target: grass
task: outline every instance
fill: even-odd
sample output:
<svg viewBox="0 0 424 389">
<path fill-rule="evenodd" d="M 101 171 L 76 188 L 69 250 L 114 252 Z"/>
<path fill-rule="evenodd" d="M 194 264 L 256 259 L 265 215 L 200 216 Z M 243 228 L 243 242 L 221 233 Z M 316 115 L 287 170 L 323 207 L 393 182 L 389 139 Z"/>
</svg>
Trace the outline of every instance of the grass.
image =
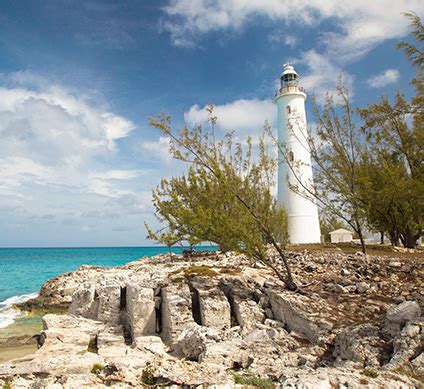
<svg viewBox="0 0 424 389">
<path fill-rule="evenodd" d="M 247 373 L 243 374 L 234 373 L 233 375 L 235 384 L 248 385 L 253 386 L 264 389 L 271 389 L 275 388 L 276 384 L 275 382 L 268 378 L 263 378 L 258 376 L 251 373 Z"/>
<path fill-rule="evenodd" d="M 2 389 L 11 389 L 11 387 L 9 383 L 5 383 L 4 385 L 3 383 Z"/>
<path fill-rule="evenodd" d="M 364 375 L 370 378 L 377 378 L 379 374 L 374 370 L 370 369 L 363 369 L 365 370 L 361 373 Z"/>
<path fill-rule="evenodd" d="M 240 268 L 220 268 L 219 272 L 222 274 L 233 275 L 235 275 L 240 274 L 240 273 L 242 269 Z"/>
<path fill-rule="evenodd" d="M 420 374 L 416 372 L 412 369 L 408 367 L 403 367 L 393 370 L 395 372 L 413 379 L 418 381 L 423 384 L 424 384 L 424 375 Z"/>
<path fill-rule="evenodd" d="M 341 251 L 346 254 L 352 254 L 362 250 L 360 245 L 345 243 L 325 243 L 323 244 L 308 244 L 288 245 L 288 250 L 299 252 L 305 250 L 312 252 Z M 400 252 L 393 250 L 392 246 L 388 245 L 370 244 L 366 245 L 367 254 L 374 255 L 388 256 L 401 257 L 422 256 L 424 254 L 424 250 L 421 248 L 416 249 L 415 253 L 404 252 Z"/>
<path fill-rule="evenodd" d="M 156 384 L 156 377 L 154 376 L 154 372 L 152 368 L 148 367 L 147 367 L 142 371 L 142 375 L 141 379 L 144 384 L 147 385 L 151 386 Z"/>
<path fill-rule="evenodd" d="M 194 265 L 184 270 L 184 273 L 185 277 L 199 276 L 203 276 L 212 277 L 219 275 L 218 274 L 212 267 L 206 266 L 200 266 Z"/>
<path fill-rule="evenodd" d="M 103 370 L 103 366 L 100 364 L 94 364 L 91 370 L 91 373 L 96 374 L 96 375 L 102 372 Z"/>
</svg>

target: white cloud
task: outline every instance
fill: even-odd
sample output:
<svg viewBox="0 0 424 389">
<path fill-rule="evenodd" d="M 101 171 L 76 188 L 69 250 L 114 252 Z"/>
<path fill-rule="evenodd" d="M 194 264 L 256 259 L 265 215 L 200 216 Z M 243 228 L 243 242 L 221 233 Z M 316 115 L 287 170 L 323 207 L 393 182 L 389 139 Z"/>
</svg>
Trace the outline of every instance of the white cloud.
<svg viewBox="0 0 424 389">
<path fill-rule="evenodd" d="M 371 87 L 378 88 L 394 83 L 399 79 L 400 73 L 397 69 L 388 69 L 375 76 L 373 76 L 368 79 L 368 83 Z"/>
<path fill-rule="evenodd" d="M 419 14 L 424 12 L 424 3 L 419 0 L 393 0 L 388 4 L 387 0 L 359 0 L 344 2 L 337 0 L 300 0 L 295 3 L 291 0 L 217 0 L 212 2 L 205 0 L 170 0 L 168 5 L 163 9 L 167 16 L 162 25 L 170 32 L 172 41 L 177 45 L 193 44 L 193 39 L 206 32 L 228 29 L 239 30 L 249 23 L 256 16 L 265 17 L 272 21 L 282 21 L 289 25 L 294 23 L 301 24 L 317 24 L 326 20 L 330 20 L 335 23 L 340 33 L 324 33 L 323 40 L 326 44 L 329 52 L 337 53 L 348 59 L 355 58 L 364 54 L 373 47 L 386 39 L 394 38 L 406 35 L 408 21 L 401 13 L 412 9 Z"/>
<path fill-rule="evenodd" d="M 153 175 L 150 171 L 123 165 L 118 140 L 130 135 L 135 126 L 131 121 L 110 111 L 106 107 L 97 105 L 83 93 L 58 85 L 52 85 L 43 78 L 23 73 L 0 75 L 0 100 L 0 196 L 0 246 L 17 245 L 34 245 L 123 244 L 134 243 L 144 238 L 143 214 L 147 212 L 151 202 L 150 196 L 151 182 L 139 178 Z M 134 232 L 135 236 L 129 237 L 124 233 L 113 232 L 113 221 L 125 217 L 125 222 Z M 88 235 L 86 242 L 81 232 L 96 234 L 94 239 Z"/>
<path fill-rule="evenodd" d="M 245 132 L 257 133 L 261 131 L 266 120 L 272 124 L 275 120 L 276 116 L 276 112 L 275 105 L 272 100 L 256 100 L 258 99 L 247 100 L 241 99 L 226 104 L 214 106 L 214 115 L 218 118 L 217 126 L 225 130 L 236 130 L 237 134 Z M 184 113 L 184 120 L 190 125 L 201 124 L 207 122 L 208 114 L 206 110 L 206 106 L 201 108 L 198 104 L 192 106 L 189 110 Z"/>
<path fill-rule="evenodd" d="M 291 34 L 286 31 L 282 30 L 276 30 L 278 31 L 274 31 L 268 36 L 269 41 L 273 43 L 280 44 L 282 43 L 288 46 L 293 47 L 298 43 L 298 39 L 297 36 Z"/>
<path fill-rule="evenodd" d="M 314 93 L 317 99 L 318 103 L 322 104 L 325 100 L 327 93 L 334 96 L 336 91 L 336 86 L 341 76 L 343 85 L 347 87 L 351 94 L 353 93 L 353 77 L 346 73 L 342 72 L 342 69 L 334 64 L 325 56 L 316 52 L 315 50 L 310 50 L 303 53 L 301 57 L 297 61 L 307 66 L 309 72 L 303 77 L 301 77 L 301 83 L 309 93 Z"/>
<path fill-rule="evenodd" d="M 168 164 L 172 161 L 172 157 L 169 151 L 169 144 L 170 138 L 161 136 L 157 141 L 152 141 L 148 140 L 142 142 L 137 148 L 141 153 L 143 157 L 147 159 L 160 160 Z"/>
</svg>

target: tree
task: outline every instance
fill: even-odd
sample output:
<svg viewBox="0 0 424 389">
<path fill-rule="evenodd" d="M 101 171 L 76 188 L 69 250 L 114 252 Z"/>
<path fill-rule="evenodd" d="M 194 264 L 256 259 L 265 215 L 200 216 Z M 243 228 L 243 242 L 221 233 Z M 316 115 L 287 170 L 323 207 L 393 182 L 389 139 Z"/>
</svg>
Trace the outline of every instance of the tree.
<svg viewBox="0 0 424 389">
<path fill-rule="evenodd" d="M 150 119 L 150 123 L 170 138 L 170 152 L 175 159 L 190 163 L 187 173 L 181 176 L 162 180 L 161 184 L 153 191 L 153 203 L 159 220 L 166 223 L 166 227 L 172 234 L 217 243 L 223 251 L 231 250 L 248 255 L 271 268 L 290 290 L 298 290 L 297 286 L 293 279 L 288 261 L 283 249 L 288 239 L 286 215 L 283 210 L 278 208 L 270 190 L 274 178 L 275 162 L 268 154 L 263 137 L 259 141 L 259 156 L 255 161 L 252 151 L 252 142 L 249 137 L 245 144 L 234 141 L 233 132 L 227 133 L 222 140 L 216 141 L 214 126 L 217 118 L 213 116 L 213 107 L 209 106 L 211 130 L 206 132 L 200 125 L 191 129 L 185 127 L 178 133 L 173 133 L 170 116 L 161 115 L 156 119 Z M 283 265 L 283 273 L 267 254 L 269 244 L 275 248 Z"/>
<path fill-rule="evenodd" d="M 424 53 L 419 47 L 403 41 L 398 44 L 398 48 L 403 49 L 409 60 L 416 68 L 416 76 L 412 83 L 415 87 L 417 92 L 410 102 L 398 91 L 393 105 L 387 97 L 383 96 L 378 103 L 370 105 L 364 109 L 358 110 L 365 123 L 362 129 L 366 136 L 370 147 L 370 151 L 367 162 L 368 178 L 364 183 L 364 194 L 368 196 L 368 213 L 371 226 L 377 226 L 387 231 L 393 244 L 398 245 L 400 240 L 405 247 L 414 248 L 422 233 L 424 220 L 424 117 L 423 113 L 424 99 L 424 80 L 423 75 Z M 412 13 L 405 14 L 411 19 L 412 34 L 418 45 L 422 46 L 424 39 L 424 29 L 418 16 Z"/>
<path fill-rule="evenodd" d="M 283 156 L 284 162 L 288 164 L 297 182 L 289 186 L 296 193 L 315 202 L 320 207 L 322 212 L 327 215 L 332 215 L 342 220 L 355 231 L 361 242 L 362 252 L 366 251 L 364 236 L 365 216 L 363 209 L 363 204 L 358 192 L 358 169 L 363 145 L 354 121 L 354 110 L 351 106 L 348 89 L 340 81 L 336 87 L 337 97 L 342 102 L 339 106 L 335 104 L 332 96 L 328 95 L 322 112 L 314 97 L 314 114 L 317 127 L 315 136 L 308 134 L 302 139 L 297 140 L 310 152 L 314 174 L 314 183 L 304 182 L 299 173 L 299 166 L 289 158 L 286 145 L 280 143 L 270 131 L 270 133 Z M 301 123 L 292 123 L 292 125 L 304 125 Z"/>
</svg>

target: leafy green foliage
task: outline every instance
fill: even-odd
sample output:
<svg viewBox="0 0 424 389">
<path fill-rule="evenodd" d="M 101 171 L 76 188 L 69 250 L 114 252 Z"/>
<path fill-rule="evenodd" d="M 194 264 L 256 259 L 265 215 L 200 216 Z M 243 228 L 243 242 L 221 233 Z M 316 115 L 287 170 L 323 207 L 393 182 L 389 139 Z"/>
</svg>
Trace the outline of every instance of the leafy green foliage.
<svg viewBox="0 0 424 389">
<path fill-rule="evenodd" d="M 333 96 L 328 95 L 321 111 L 314 97 L 314 113 L 317 126 L 315 136 L 306 133 L 300 138 L 297 132 L 293 131 L 301 145 L 310 151 L 314 173 L 314 182 L 305 182 L 300 173 L 300 167 L 296 161 L 290 162 L 286 145 L 279 143 L 275 136 L 273 138 L 285 160 L 293 173 L 296 182 L 290 185 L 291 190 L 300 195 L 315 202 L 320 208 L 323 214 L 329 215 L 346 224 L 356 233 L 361 241 L 363 251 L 365 252 L 365 246 L 363 233 L 365 224 L 365 214 L 362 208 L 362 204 L 358 194 L 357 170 L 362 148 L 362 142 L 359 131 L 355 125 L 354 110 L 351 105 L 348 91 L 340 80 L 335 90 L 338 103 L 334 102 Z M 293 128 L 296 124 L 303 127 L 302 118 L 296 118 L 287 124 Z"/>
<path fill-rule="evenodd" d="M 202 276 L 213 277 L 219 274 L 212 268 L 212 267 L 200 265 L 194 265 L 186 269 L 184 269 L 184 274 L 186 277 L 195 276 Z"/>
<path fill-rule="evenodd" d="M 412 82 L 416 88 L 417 94 L 409 103 L 399 91 L 393 104 L 384 95 L 377 104 L 370 104 L 367 108 L 358 110 L 364 122 L 363 131 L 368 142 L 368 152 L 363 162 L 363 175 L 362 190 L 369 223 L 373 229 L 387 232 L 393 245 L 398 245 L 400 240 L 405 247 L 413 248 L 421 235 L 424 225 L 424 107 L 424 53 L 419 47 L 423 45 L 424 37 L 424 29 L 418 16 L 412 13 L 407 13 L 411 20 L 412 34 L 417 42 L 418 47 L 406 42 L 402 42 L 397 46 L 404 50 L 411 63 L 417 68 L 416 78 Z"/>
<path fill-rule="evenodd" d="M 334 215 L 328 215 L 326 214 L 322 211 L 320 215 L 320 221 L 321 235 L 324 236 L 325 242 L 329 242 L 331 241 L 330 232 L 334 231 L 334 230 L 342 228 L 347 229 L 349 228 L 346 222 Z"/>
<path fill-rule="evenodd" d="M 235 384 L 254 386 L 260 388 L 266 389 L 270 389 L 275 388 L 276 384 L 275 382 L 268 378 L 263 378 L 258 376 L 251 373 L 247 373 L 243 374 L 234 373 L 233 375 Z"/>
<path fill-rule="evenodd" d="M 370 369 L 363 369 L 365 370 L 361 373 L 364 375 L 370 378 L 377 378 L 379 374 L 374 370 Z"/>
<path fill-rule="evenodd" d="M 209 106 L 211 128 L 209 132 L 200 126 L 192 128 L 185 127 L 175 134 L 171 128 L 171 118 L 161 114 L 157 120 L 151 119 L 150 123 L 170 138 L 170 152 L 175 159 L 189 163 L 189 168 L 185 175 L 168 179 L 163 179 L 161 183 L 153 192 L 153 201 L 158 219 L 166 225 L 158 234 L 149 230 L 149 236 L 159 240 L 164 234 L 184 240 L 189 239 L 200 242 L 207 241 L 217 244 L 224 251 L 234 251 L 245 254 L 270 266 L 291 290 L 296 289 L 285 254 L 282 249 L 288 242 L 287 219 L 283 210 L 278 208 L 270 190 L 273 183 L 276 164 L 274 159 L 270 157 L 263 136 L 258 140 L 259 155 L 257 159 L 253 159 L 253 145 L 251 137 L 244 142 L 235 141 L 233 132 L 228 132 L 221 140 L 217 140 L 214 127 L 217 118 L 213 116 L 213 107 Z M 269 261 L 267 253 L 269 243 L 278 251 L 285 266 L 285 276 Z"/>
<path fill-rule="evenodd" d="M 149 385 L 150 386 L 155 385 L 157 380 L 155 376 L 154 377 L 154 372 L 152 368 L 151 367 L 147 367 L 143 369 L 142 374 L 141 380 L 145 385 Z"/>
<path fill-rule="evenodd" d="M 402 42 L 397 46 L 404 50 L 412 65 L 416 67 L 416 76 L 412 83 L 416 88 L 417 95 L 409 102 L 399 91 L 393 104 L 384 95 L 379 102 L 362 109 L 356 110 L 351 106 L 347 89 L 340 82 L 337 88 L 337 105 L 331 96 L 327 96 L 323 110 L 314 102 L 315 121 L 317 125 L 316 133 L 314 137 L 307 134 L 299 141 L 310 150 L 314 169 L 314 188 L 310 183 L 302 182 L 296 162 L 290 164 L 285 145 L 274 139 L 298 181 L 295 185 L 291 185 L 291 189 L 297 193 L 316 202 L 322 212 L 321 216 L 325 233 L 330 225 L 345 223 L 354 231 L 361 241 L 365 253 L 364 230 L 368 229 L 389 235 L 392 244 L 397 245 L 401 242 L 405 247 L 414 248 L 422 233 L 424 222 L 424 92 L 424 53 L 422 49 L 424 38 L 424 29 L 419 17 L 412 13 L 407 13 L 411 21 L 412 34 L 416 44 Z M 356 124 L 356 112 L 363 121 L 363 126 L 359 128 Z"/>
<path fill-rule="evenodd" d="M 103 371 L 104 367 L 100 364 L 95 364 L 92 366 L 91 373 L 92 373 L 97 375 L 101 373 Z"/>
</svg>

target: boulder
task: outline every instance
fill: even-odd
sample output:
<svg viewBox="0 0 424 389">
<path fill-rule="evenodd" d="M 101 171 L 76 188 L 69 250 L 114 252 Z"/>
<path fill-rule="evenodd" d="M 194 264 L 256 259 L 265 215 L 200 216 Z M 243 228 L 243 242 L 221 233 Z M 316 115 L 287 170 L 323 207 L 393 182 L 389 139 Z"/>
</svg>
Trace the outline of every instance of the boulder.
<svg viewBox="0 0 424 389">
<path fill-rule="evenodd" d="M 396 369 L 406 364 L 418 354 L 422 354 L 422 350 L 424 343 L 424 339 L 423 326 L 418 324 L 410 323 L 403 328 L 398 336 L 393 339 L 393 353 L 391 359 L 384 367 L 386 369 Z"/>
<path fill-rule="evenodd" d="M 368 324 L 363 324 L 341 330 L 334 340 L 334 347 L 333 356 L 335 359 L 335 366 L 345 367 L 345 366 L 358 368 L 371 367 L 376 368 L 380 367 L 380 357 L 385 343 L 379 336 L 379 327 Z"/>
<path fill-rule="evenodd" d="M 193 306 L 193 310 L 198 309 L 198 312 L 201 325 L 218 329 L 225 329 L 231 327 L 231 309 L 227 298 L 222 290 L 217 287 L 219 286 L 203 281 L 204 282 L 199 281 L 192 284 L 194 291 L 194 297 L 198 306 Z M 196 312 L 192 313 L 196 315 Z"/>
<path fill-rule="evenodd" d="M 161 289 L 161 296 L 162 300 L 161 309 L 162 335 L 163 341 L 172 348 L 178 343 L 178 337 L 188 323 L 193 323 L 191 294 L 188 285 L 185 283 L 174 283 Z"/>
<path fill-rule="evenodd" d="M 390 340 L 394 337 L 398 335 L 405 324 L 411 321 L 416 320 L 420 317 L 421 313 L 420 306 L 414 301 L 405 301 L 397 305 L 392 306 L 387 310 L 385 318 L 382 324 L 382 328 L 381 333 L 386 340 Z"/>
<path fill-rule="evenodd" d="M 98 314 L 96 319 L 104 323 L 108 323 L 112 325 L 117 325 L 120 323 L 121 319 L 120 315 L 121 311 L 121 294 L 123 290 L 120 285 L 98 285 L 96 288 L 99 298 Z"/>
<path fill-rule="evenodd" d="M 96 292 L 94 284 L 86 283 L 81 287 L 75 291 L 75 292 L 72 296 L 72 302 L 69 309 L 69 313 L 73 315 L 80 316 L 87 318 L 93 319 L 97 319 L 99 304 L 98 294 Z"/>
<path fill-rule="evenodd" d="M 259 303 L 255 301 L 250 299 L 246 300 L 238 296 L 234 296 L 232 300 L 233 304 L 233 312 L 237 322 L 239 325 L 247 329 L 253 328 L 256 323 L 262 323 L 265 319 L 265 314 L 264 310 Z"/>
<path fill-rule="evenodd" d="M 200 354 L 206 350 L 206 345 L 209 343 L 213 343 L 221 340 L 221 335 L 219 331 L 215 329 L 201 326 L 196 323 L 188 323 L 181 333 L 178 338 L 178 342 L 179 348 L 184 356 L 188 359 L 197 361 Z"/>
<path fill-rule="evenodd" d="M 390 307 L 387 311 L 386 316 L 386 320 L 395 323 L 402 325 L 409 321 L 415 320 L 419 318 L 421 314 L 421 310 L 419 305 L 414 301 L 405 301 L 398 305 Z"/>
<path fill-rule="evenodd" d="M 315 343 L 324 338 L 327 337 L 332 327 L 331 323 L 323 318 L 323 313 L 331 314 L 331 309 L 326 302 L 320 300 L 319 305 L 309 297 L 289 292 L 277 292 L 270 289 L 269 294 L 271 307 L 276 319 L 284 323 L 285 327 L 290 331 L 297 331 L 306 336 L 310 341 Z"/>
<path fill-rule="evenodd" d="M 133 340 L 140 336 L 152 335 L 156 335 L 156 308 L 154 292 L 153 288 L 146 288 L 133 284 L 126 287 L 126 303 L 127 319 L 131 334 Z"/>
<path fill-rule="evenodd" d="M 205 349 L 199 356 L 198 361 L 203 364 L 218 365 L 225 369 L 244 368 L 248 368 L 253 361 L 253 359 L 246 349 L 247 346 L 245 342 L 241 340 L 233 340 L 229 341 L 221 341 L 223 342 L 205 344 Z"/>
</svg>

